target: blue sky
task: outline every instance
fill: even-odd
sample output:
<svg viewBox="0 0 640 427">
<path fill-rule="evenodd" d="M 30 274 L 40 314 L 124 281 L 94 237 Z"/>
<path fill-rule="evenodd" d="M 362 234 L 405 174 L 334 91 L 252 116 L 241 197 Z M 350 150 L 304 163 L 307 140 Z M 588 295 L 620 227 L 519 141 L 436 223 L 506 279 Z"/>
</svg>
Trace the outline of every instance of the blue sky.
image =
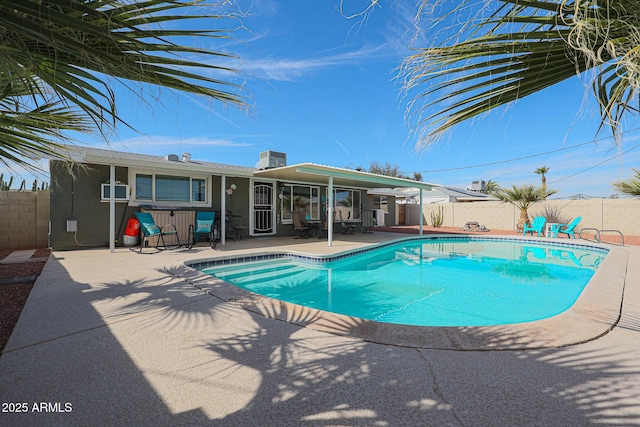
<svg viewBox="0 0 640 427">
<path fill-rule="evenodd" d="M 196 159 L 254 167 L 262 150 L 285 151 L 289 164 L 311 162 L 340 167 L 368 167 L 371 162 L 398 164 L 404 173 L 421 172 L 424 181 L 465 188 L 475 179 L 493 180 L 504 186 L 529 183 L 539 185 L 541 178 L 533 172 L 540 166 L 549 166 L 548 186 L 560 191 L 553 198 L 582 194 L 607 197 L 615 192 L 610 183 L 632 176 L 632 168 L 640 165 L 640 130 L 626 133 L 620 147 L 616 146 L 605 129 L 594 143 L 599 122 L 597 107 L 588 92 L 586 78 L 576 78 L 456 128 L 441 141 L 420 152 L 415 150 L 416 137 L 405 119 L 406 100 L 402 98 L 396 70 L 409 51 L 414 11 L 406 1 L 384 1 L 365 14 L 350 19 L 345 16 L 364 9 L 368 1 L 354 1 L 347 3 L 352 9 L 339 12 L 340 1 L 294 1 L 257 0 L 243 5 L 246 15 L 242 21 L 246 29 L 240 29 L 223 45 L 211 45 L 238 55 L 239 59 L 228 63 L 241 70 L 246 96 L 254 108 L 248 112 L 189 95 L 146 88 L 143 99 L 120 87 L 116 88 L 119 112 L 138 132 L 120 125 L 116 134 L 108 135 L 109 147 L 118 150 L 161 155 L 188 152 Z M 82 139 L 88 146 L 105 147 L 105 143 L 96 135 Z M 637 121 L 624 124 L 630 130 L 639 127 Z"/>
</svg>

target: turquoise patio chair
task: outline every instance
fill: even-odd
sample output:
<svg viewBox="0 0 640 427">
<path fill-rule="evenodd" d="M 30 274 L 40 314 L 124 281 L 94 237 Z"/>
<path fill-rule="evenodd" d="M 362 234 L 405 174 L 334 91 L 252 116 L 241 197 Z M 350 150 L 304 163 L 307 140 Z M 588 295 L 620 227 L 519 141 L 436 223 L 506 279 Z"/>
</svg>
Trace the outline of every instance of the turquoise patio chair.
<svg viewBox="0 0 640 427">
<path fill-rule="evenodd" d="M 218 241 L 218 235 L 217 228 L 215 224 L 215 212 L 203 211 L 196 212 L 195 223 L 189 226 L 188 239 L 186 246 L 188 248 L 193 247 L 203 235 L 208 237 L 210 248 L 215 249 Z"/>
<path fill-rule="evenodd" d="M 537 236 L 540 237 L 540 235 L 544 228 L 546 224 L 546 218 L 542 216 L 537 216 L 539 217 L 535 217 L 530 227 L 525 222 L 523 229 L 523 236 L 526 236 L 527 232 L 530 232 L 533 237 L 533 231 L 537 232 Z"/>
<path fill-rule="evenodd" d="M 568 238 L 576 238 L 574 232 L 575 228 L 581 220 L 581 216 L 574 218 L 569 224 L 557 224 L 552 227 L 551 232 L 552 237 L 556 238 L 559 234 L 557 233 L 566 234 Z"/>
<path fill-rule="evenodd" d="M 152 237 L 156 237 L 155 249 L 159 251 L 166 249 L 170 246 L 165 243 L 164 236 L 175 236 L 177 243 L 177 247 L 181 246 L 175 225 L 171 224 L 167 224 L 160 227 L 156 224 L 151 213 L 145 212 L 136 212 L 135 215 L 140 223 L 140 228 L 142 232 L 143 236 L 140 247 L 140 253 L 142 253 L 143 248 L 148 246 L 148 240 Z"/>
</svg>

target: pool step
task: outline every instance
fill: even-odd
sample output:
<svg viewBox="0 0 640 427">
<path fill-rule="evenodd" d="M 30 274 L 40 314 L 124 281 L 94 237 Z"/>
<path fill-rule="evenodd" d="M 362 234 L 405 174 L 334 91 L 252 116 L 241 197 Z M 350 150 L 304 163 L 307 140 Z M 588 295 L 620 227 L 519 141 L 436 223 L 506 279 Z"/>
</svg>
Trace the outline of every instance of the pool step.
<svg viewBox="0 0 640 427">
<path fill-rule="evenodd" d="M 243 283 L 268 280 L 273 280 L 287 277 L 305 271 L 304 268 L 293 264 L 274 262 L 259 262 L 261 263 L 242 264 L 232 265 L 205 270 L 206 274 L 213 274 L 222 279 L 228 281 L 232 281 L 240 279 L 246 279 L 240 281 Z"/>
</svg>

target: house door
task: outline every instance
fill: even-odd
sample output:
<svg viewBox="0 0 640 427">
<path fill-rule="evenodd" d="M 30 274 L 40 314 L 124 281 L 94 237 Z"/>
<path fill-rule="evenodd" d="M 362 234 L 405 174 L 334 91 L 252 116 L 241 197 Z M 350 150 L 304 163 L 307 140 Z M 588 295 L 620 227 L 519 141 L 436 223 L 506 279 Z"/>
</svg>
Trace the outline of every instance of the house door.
<svg viewBox="0 0 640 427">
<path fill-rule="evenodd" d="M 258 182 L 254 182 L 253 203 L 253 226 L 252 235 L 267 235 L 275 233 L 274 225 L 275 209 L 273 198 L 273 184 Z"/>
<path fill-rule="evenodd" d="M 405 204 L 396 204 L 396 206 L 398 209 L 398 224 L 401 225 L 405 225 Z"/>
</svg>

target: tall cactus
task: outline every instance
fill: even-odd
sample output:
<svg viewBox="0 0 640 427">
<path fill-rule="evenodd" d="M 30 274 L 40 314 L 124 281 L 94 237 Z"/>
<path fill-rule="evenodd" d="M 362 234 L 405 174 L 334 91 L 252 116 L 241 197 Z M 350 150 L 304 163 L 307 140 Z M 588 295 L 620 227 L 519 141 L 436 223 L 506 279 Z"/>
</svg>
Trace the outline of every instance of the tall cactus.
<svg viewBox="0 0 640 427">
<path fill-rule="evenodd" d="M 0 190 L 2 191 L 6 191 L 10 190 L 13 182 L 14 177 L 12 176 L 10 177 L 8 182 L 5 182 L 4 179 L 4 173 L 0 174 Z"/>
<path fill-rule="evenodd" d="M 441 205 L 438 209 L 437 213 L 435 212 L 431 212 L 430 215 L 433 228 L 434 227 L 438 228 L 442 226 L 443 222 L 443 209 Z"/>
</svg>

